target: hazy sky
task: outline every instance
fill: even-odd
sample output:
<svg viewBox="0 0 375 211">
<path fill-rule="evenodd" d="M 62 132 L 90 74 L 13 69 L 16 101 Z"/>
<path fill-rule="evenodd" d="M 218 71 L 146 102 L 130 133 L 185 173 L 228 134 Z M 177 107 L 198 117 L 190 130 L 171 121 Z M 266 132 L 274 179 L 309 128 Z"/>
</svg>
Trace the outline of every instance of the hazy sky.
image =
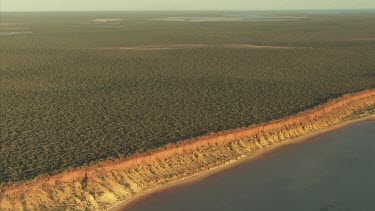
<svg viewBox="0 0 375 211">
<path fill-rule="evenodd" d="M 275 10 L 296 9 L 375 9 L 375 0 L 0 0 L 1 8 L 2 11 L 43 11 L 88 10 L 267 10 L 271 9 Z"/>
</svg>

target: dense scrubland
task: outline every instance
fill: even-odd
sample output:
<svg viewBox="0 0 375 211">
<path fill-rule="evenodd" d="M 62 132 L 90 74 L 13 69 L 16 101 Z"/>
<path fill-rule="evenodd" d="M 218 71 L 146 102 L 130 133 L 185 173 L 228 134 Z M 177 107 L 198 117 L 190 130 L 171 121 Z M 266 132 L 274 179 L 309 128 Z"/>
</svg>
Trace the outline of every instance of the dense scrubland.
<svg viewBox="0 0 375 211">
<path fill-rule="evenodd" d="M 317 107 L 287 118 L 247 128 L 243 128 L 203 137 L 192 141 L 174 144 L 149 154 L 138 155 L 129 159 L 116 160 L 115 162 L 103 162 L 97 165 L 71 171 L 36 181 L 4 185 L 0 193 L 0 210 L 107 210 L 120 202 L 128 202 L 143 193 L 156 190 L 174 182 L 187 182 L 187 179 L 204 173 L 212 173 L 224 166 L 245 157 L 254 159 L 264 152 L 275 149 L 286 144 L 298 143 L 297 137 L 306 136 L 318 131 L 329 129 L 362 120 L 356 118 L 373 115 L 375 111 L 375 89 L 354 94 L 350 94 L 337 98 Z M 120 206 L 118 210 L 126 210 Z"/>
<path fill-rule="evenodd" d="M 375 37 L 375 12 L 336 14 L 294 13 L 304 19 L 285 21 L 191 22 L 156 21 L 152 18 L 175 16 L 183 14 L 163 13 L 99 12 L 95 13 L 3 13 L 0 31 L 33 32 L 11 36 L 0 36 L 1 109 L 0 114 L 0 183 L 32 179 L 39 175 L 60 172 L 72 167 L 78 167 L 109 159 L 127 157 L 161 147 L 167 144 L 189 139 L 210 133 L 257 124 L 292 115 L 344 94 L 375 88 L 375 41 L 367 38 Z M 153 51 L 138 51 L 120 50 L 123 46 L 136 45 L 190 44 L 234 44 L 313 47 L 293 49 L 240 49 L 218 48 L 180 49 Z M 122 19 L 114 22 L 100 23 L 91 21 L 100 18 Z M 207 13 L 213 17 L 221 14 Z M 190 16 L 200 14 L 185 13 Z"/>
</svg>

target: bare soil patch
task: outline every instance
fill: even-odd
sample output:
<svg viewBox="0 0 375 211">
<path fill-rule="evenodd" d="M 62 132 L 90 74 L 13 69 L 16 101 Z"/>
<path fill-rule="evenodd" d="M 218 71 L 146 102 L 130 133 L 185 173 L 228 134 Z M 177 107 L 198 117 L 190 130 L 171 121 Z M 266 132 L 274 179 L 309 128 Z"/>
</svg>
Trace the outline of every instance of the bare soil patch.
<svg viewBox="0 0 375 211">
<path fill-rule="evenodd" d="M 95 19 L 91 21 L 96 22 L 104 23 L 111 22 L 119 21 L 122 19 L 112 19 L 103 18 L 99 19 Z"/>
<path fill-rule="evenodd" d="M 355 38 L 348 40 L 351 41 L 375 41 L 375 37 L 365 37 L 361 38 Z"/>
<path fill-rule="evenodd" d="M 191 49 L 212 48 L 218 48 L 239 49 L 289 49 L 308 48 L 312 48 L 310 47 L 306 47 L 284 46 L 268 46 L 264 45 L 246 44 L 222 44 L 218 45 L 202 44 L 168 44 L 166 45 L 146 45 L 124 46 L 119 48 L 122 50 L 166 50 L 187 49 Z"/>
<path fill-rule="evenodd" d="M 286 46 L 271 46 L 263 45 L 245 44 L 226 44 L 222 46 L 225 48 L 237 48 L 241 49 L 246 48 L 254 48 L 275 49 L 289 49 L 306 48 L 311 48 L 309 47 L 304 47 Z"/>
<path fill-rule="evenodd" d="M 146 45 L 132 46 L 128 46 L 120 47 L 121 50 L 167 50 L 179 49 L 183 49 L 202 48 L 206 48 L 210 47 L 209 45 L 201 44 L 173 44 L 169 45 Z"/>
<path fill-rule="evenodd" d="M 32 32 L 30 31 L 27 31 L 23 32 L 0 32 L 0 36 L 10 36 L 22 34 L 32 34 Z"/>
<path fill-rule="evenodd" d="M 166 17 L 149 19 L 149 20 L 154 21 L 165 21 L 186 22 L 229 22 L 250 21 L 289 21 L 305 19 L 307 18 L 304 16 L 282 16 L 284 15 L 278 16 L 261 14 L 257 14 L 255 15 L 243 15 L 221 16 L 190 16 L 170 17 Z"/>
<path fill-rule="evenodd" d="M 7 22 L 1 22 L 0 24 L 0 28 L 2 26 L 10 26 L 23 25 L 22 23 Z"/>
</svg>

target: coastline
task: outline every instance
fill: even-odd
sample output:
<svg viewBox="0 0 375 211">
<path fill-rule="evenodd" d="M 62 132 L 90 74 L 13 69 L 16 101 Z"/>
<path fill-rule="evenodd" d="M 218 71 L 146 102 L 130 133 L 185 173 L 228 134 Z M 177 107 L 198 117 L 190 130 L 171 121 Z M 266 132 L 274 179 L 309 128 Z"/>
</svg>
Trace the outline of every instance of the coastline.
<svg viewBox="0 0 375 211">
<path fill-rule="evenodd" d="M 124 207 L 145 197 L 152 193 L 181 185 L 185 185 L 199 180 L 239 164 L 260 158 L 269 152 L 280 149 L 284 146 L 301 142 L 310 138 L 355 122 L 370 119 L 375 119 L 375 90 L 373 89 L 351 94 L 347 94 L 335 99 L 330 100 L 311 109 L 296 114 L 292 116 L 262 124 L 223 132 L 200 137 L 164 147 L 149 153 L 129 158 L 112 161 L 100 162 L 95 165 L 79 169 L 74 169 L 61 174 L 18 183 L 8 184 L 0 187 L 0 210 L 93 210 L 124 209 Z"/>
<path fill-rule="evenodd" d="M 159 192 L 167 191 L 171 189 L 192 184 L 200 181 L 210 177 L 221 172 L 229 170 L 234 167 L 241 165 L 245 163 L 252 162 L 256 161 L 269 153 L 275 152 L 281 150 L 285 147 L 290 145 L 299 144 L 303 144 L 311 139 L 338 129 L 343 128 L 352 124 L 365 121 L 375 121 L 375 113 L 373 113 L 365 116 L 352 118 L 345 121 L 337 125 L 326 128 L 292 139 L 276 144 L 270 146 L 260 150 L 251 155 L 242 157 L 239 159 L 234 159 L 229 161 L 223 165 L 212 168 L 178 180 L 169 183 L 144 192 L 136 195 L 135 196 L 124 201 L 116 204 L 108 210 L 113 211 L 124 211 L 130 206 L 135 203 L 139 202 L 143 199 Z"/>
</svg>

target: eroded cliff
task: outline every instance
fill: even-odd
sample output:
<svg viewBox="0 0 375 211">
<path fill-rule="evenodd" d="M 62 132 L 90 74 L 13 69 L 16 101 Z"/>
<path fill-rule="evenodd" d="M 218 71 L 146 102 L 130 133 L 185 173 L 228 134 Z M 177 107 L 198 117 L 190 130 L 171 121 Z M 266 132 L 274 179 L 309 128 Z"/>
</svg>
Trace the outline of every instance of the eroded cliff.
<svg viewBox="0 0 375 211">
<path fill-rule="evenodd" d="M 0 210 L 105 210 L 122 201 L 129 199 L 142 192 L 153 189 L 177 180 L 198 174 L 211 168 L 222 166 L 239 158 L 249 156 L 263 149 L 288 140 L 292 143 L 291 139 L 340 124 L 365 112 L 374 112 L 375 104 L 375 90 L 368 90 L 361 93 L 346 95 L 310 110 L 300 113 L 292 117 L 264 124 L 202 137 L 192 141 L 186 141 L 175 145 L 171 145 L 146 155 L 140 155 L 136 157 L 117 161 L 100 163 L 95 166 L 77 170 L 72 170 L 66 173 L 33 181 L 15 184 L 8 184 L 1 186 L 0 199 Z"/>
</svg>

